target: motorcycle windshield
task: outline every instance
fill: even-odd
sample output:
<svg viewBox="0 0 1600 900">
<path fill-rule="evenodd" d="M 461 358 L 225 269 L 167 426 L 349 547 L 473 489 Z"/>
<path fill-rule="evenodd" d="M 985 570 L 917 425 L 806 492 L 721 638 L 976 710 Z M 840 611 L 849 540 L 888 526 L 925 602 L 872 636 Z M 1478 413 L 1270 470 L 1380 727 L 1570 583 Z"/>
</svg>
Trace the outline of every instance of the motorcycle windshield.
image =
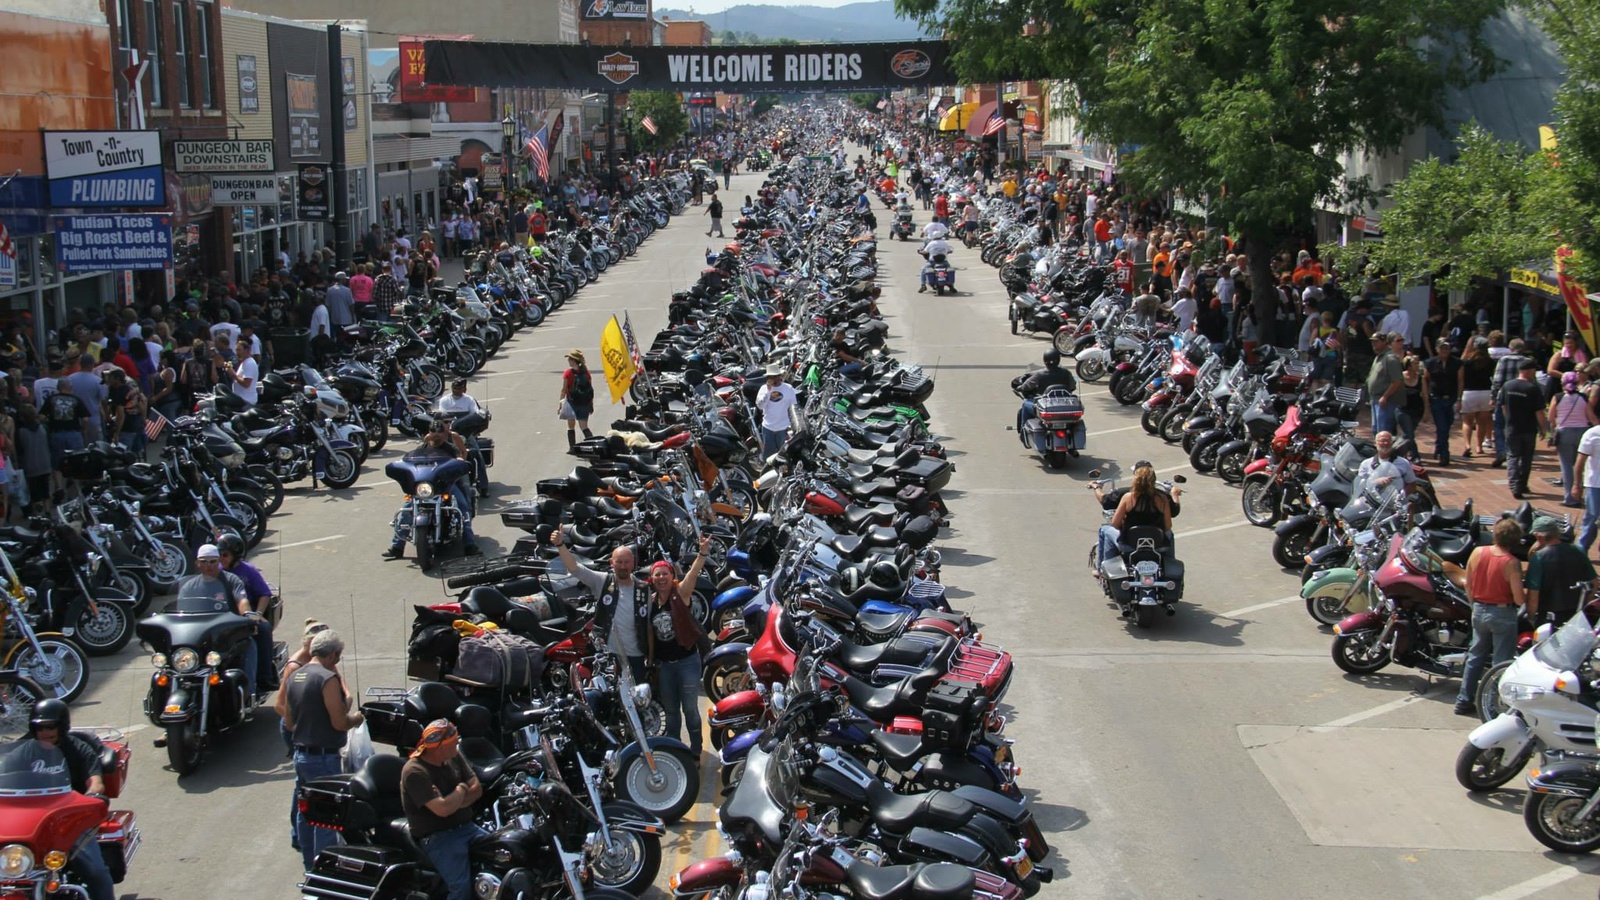
<svg viewBox="0 0 1600 900">
<path fill-rule="evenodd" d="M 1366 503 L 1367 507 L 1374 510 L 1391 506 L 1404 489 L 1404 480 L 1398 468 L 1392 462 L 1381 462 L 1359 479 L 1352 494 Z M 1341 456 L 1351 450 L 1348 445 L 1339 452 Z"/>
<path fill-rule="evenodd" d="M 31 738 L 26 738 L 0 746 L 0 797 L 8 798 L 65 794 L 72 792 L 70 775 L 65 758 L 60 750 L 43 744 Z"/>
<path fill-rule="evenodd" d="M 1595 649 L 1597 640 L 1593 625 L 1587 619 L 1584 613 L 1579 612 L 1548 639 L 1537 644 L 1532 651 L 1536 659 L 1553 670 L 1561 672 L 1578 671 Z"/>
</svg>

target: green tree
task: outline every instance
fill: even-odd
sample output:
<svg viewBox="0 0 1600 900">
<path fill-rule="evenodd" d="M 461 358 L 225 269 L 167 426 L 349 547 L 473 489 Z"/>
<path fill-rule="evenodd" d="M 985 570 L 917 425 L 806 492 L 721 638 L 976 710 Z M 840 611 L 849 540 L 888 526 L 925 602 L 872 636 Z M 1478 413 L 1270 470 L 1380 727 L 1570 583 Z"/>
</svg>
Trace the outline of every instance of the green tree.
<svg viewBox="0 0 1600 900">
<path fill-rule="evenodd" d="M 963 81 L 980 83 L 1029 77 L 1064 78 L 1070 85 L 1067 108 L 1078 115 L 1086 132 L 1133 149 L 1120 160 L 1118 174 L 1146 193 L 1180 189 L 1189 197 L 1209 196 L 1211 215 L 1241 238 L 1254 286 L 1270 283 L 1270 257 L 1283 237 L 1308 231 L 1316 203 L 1349 194 L 1341 163 L 1346 152 L 1391 152 L 1420 125 L 1440 126 L 1447 88 L 1470 83 L 1493 70 L 1494 59 L 1480 33 L 1485 20 L 1498 13 L 1504 0 L 1398 0 L 1361 4 L 1323 0 L 1014 0 L 896 0 L 896 8 L 955 40 L 954 66 Z M 1272 292 L 1254 292 L 1264 340 L 1270 338 Z"/>
<path fill-rule="evenodd" d="M 857 92 L 847 95 L 852 104 L 861 109 L 869 111 L 876 112 L 878 102 L 883 99 L 883 95 L 878 93 L 864 92 Z"/>
<path fill-rule="evenodd" d="M 689 121 L 678 94 L 667 91 L 635 91 L 629 94 L 629 107 L 631 115 L 628 125 L 633 146 L 649 151 L 659 150 L 673 145 L 687 132 Z M 653 135 L 640 124 L 641 120 L 648 116 L 657 127 L 657 133 Z"/>
<path fill-rule="evenodd" d="M 1517 143 L 1499 141 L 1478 126 L 1465 128 L 1459 140 L 1460 154 L 1452 163 L 1434 157 L 1417 163 L 1386 192 L 1393 203 L 1382 211 L 1383 242 L 1322 248 L 1347 266 L 1360 254 L 1384 270 L 1411 276 L 1437 274 L 1436 285 L 1445 290 L 1467 290 L 1473 277 L 1495 277 L 1511 268 L 1550 257 L 1555 244 L 1545 223 L 1542 181 L 1549 174 L 1542 156 L 1528 156 Z"/>
<path fill-rule="evenodd" d="M 1555 131 L 1558 146 L 1545 158 L 1549 173 L 1541 197 L 1557 241 L 1571 248 L 1575 254 L 1566 261 L 1568 271 L 1590 291 L 1600 290 L 1600 171 L 1600 93 L 1594 89 L 1600 82 L 1600 16 L 1600 0 L 1545 0 L 1529 4 L 1530 11 L 1557 44 L 1568 67 L 1567 80 L 1557 94 Z"/>
</svg>

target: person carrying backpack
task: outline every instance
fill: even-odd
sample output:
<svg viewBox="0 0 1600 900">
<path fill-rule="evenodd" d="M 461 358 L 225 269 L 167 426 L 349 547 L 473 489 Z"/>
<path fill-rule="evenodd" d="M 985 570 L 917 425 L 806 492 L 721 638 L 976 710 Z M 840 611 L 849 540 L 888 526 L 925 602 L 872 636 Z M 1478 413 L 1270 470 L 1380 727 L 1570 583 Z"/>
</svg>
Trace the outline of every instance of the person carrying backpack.
<svg viewBox="0 0 1600 900">
<path fill-rule="evenodd" d="M 206 341 L 197 339 L 193 344 L 191 356 L 182 363 L 177 388 L 181 404 L 180 411 L 186 412 L 193 409 L 197 397 L 210 391 L 212 384 L 212 368 L 210 354 L 214 351 Z"/>
<path fill-rule="evenodd" d="M 568 368 L 563 372 L 561 393 L 558 399 L 558 418 L 567 422 L 567 440 L 570 453 L 575 453 L 576 437 L 576 428 L 581 428 L 585 439 L 594 438 L 587 422 L 592 413 L 595 393 L 590 372 L 586 368 L 584 355 L 580 349 L 573 349 L 567 356 Z"/>
</svg>

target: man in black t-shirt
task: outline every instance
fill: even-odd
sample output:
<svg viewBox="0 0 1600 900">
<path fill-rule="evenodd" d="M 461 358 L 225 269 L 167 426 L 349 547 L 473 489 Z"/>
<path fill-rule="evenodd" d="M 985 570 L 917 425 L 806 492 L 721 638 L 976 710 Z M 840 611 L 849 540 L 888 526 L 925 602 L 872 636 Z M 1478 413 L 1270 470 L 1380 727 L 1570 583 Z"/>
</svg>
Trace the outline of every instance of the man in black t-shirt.
<svg viewBox="0 0 1600 900">
<path fill-rule="evenodd" d="M 1438 465 L 1450 466 L 1449 435 L 1455 419 L 1455 404 L 1459 401 L 1461 361 L 1454 356 L 1452 344 L 1447 340 L 1441 339 L 1434 342 L 1434 354 L 1424 365 L 1430 389 L 1429 405 L 1436 429 L 1435 454 Z"/>
<path fill-rule="evenodd" d="M 1544 407 L 1543 393 L 1535 379 L 1539 365 L 1532 359 L 1524 358 L 1519 365 L 1518 377 L 1505 385 L 1501 390 L 1499 402 L 1504 414 L 1506 425 L 1507 470 L 1508 484 L 1514 499 L 1522 500 L 1528 491 L 1528 479 L 1538 437 L 1550 434 Z"/>
<path fill-rule="evenodd" d="M 1554 518 L 1542 516 L 1534 521 L 1530 531 L 1535 541 L 1525 579 L 1525 586 L 1530 593 L 1529 604 L 1541 617 L 1560 627 L 1577 612 L 1585 591 L 1600 589 L 1600 578 L 1585 552 L 1572 543 L 1562 540 L 1562 525 Z"/>
<path fill-rule="evenodd" d="M 73 791 L 87 795 L 104 797 L 105 791 L 99 748 L 84 737 L 71 733 L 70 711 L 64 702 L 54 699 L 37 701 L 29 717 L 29 734 L 39 745 L 59 751 L 65 759 Z M 115 900 L 114 883 L 96 842 L 89 842 L 73 856 L 69 864 L 73 872 L 82 880 L 91 900 Z"/>
<path fill-rule="evenodd" d="M 49 436 L 53 468 L 59 470 L 65 453 L 85 448 L 89 435 L 91 418 L 87 406 L 76 396 L 72 380 L 68 378 L 63 378 L 58 381 L 57 391 L 46 400 L 42 411 Z"/>
</svg>

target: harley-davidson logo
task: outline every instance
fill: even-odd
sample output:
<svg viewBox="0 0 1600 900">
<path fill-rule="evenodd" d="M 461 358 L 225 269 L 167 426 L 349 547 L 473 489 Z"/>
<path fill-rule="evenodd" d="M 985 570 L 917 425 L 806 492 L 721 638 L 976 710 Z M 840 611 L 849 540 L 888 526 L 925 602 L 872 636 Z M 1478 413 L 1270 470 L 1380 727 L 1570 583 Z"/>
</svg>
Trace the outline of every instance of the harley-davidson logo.
<svg viewBox="0 0 1600 900">
<path fill-rule="evenodd" d="M 932 60 L 923 50 L 909 49 L 897 53 L 892 59 L 890 65 L 892 71 L 898 76 L 905 79 L 913 79 L 921 77 L 927 73 L 932 67 Z"/>
<path fill-rule="evenodd" d="M 598 67 L 599 74 L 616 84 L 620 85 L 626 82 L 639 73 L 640 67 L 638 63 L 631 55 L 618 51 L 601 58 Z"/>
</svg>

